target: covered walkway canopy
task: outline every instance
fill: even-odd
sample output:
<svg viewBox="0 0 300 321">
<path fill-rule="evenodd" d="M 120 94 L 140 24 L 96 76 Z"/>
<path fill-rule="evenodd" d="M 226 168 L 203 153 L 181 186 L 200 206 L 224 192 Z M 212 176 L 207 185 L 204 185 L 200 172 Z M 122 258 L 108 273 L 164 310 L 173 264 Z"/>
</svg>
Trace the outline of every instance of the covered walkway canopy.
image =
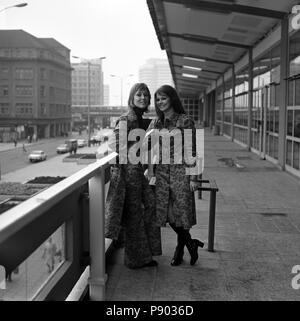
<svg viewBox="0 0 300 321">
<path fill-rule="evenodd" d="M 300 177 L 300 34 L 298 14 L 299 0 L 254 0 L 147 0 L 148 7 L 161 48 L 166 51 L 175 86 L 180 95 L 187 113 L 197 122 L 205 127 L 214 128 L 223 135 L 276 164 L 283 170 L 287 170 Z"/>
<path fill-rule="evenodd" d="M 175 86 L 181 94 L 198 95 L 216 86 L 216 81 L 221 79 L 223 74 L 246 55 L 263 39 L 290 13 L 292 8 L 299 1 L 291 0 L 276 0 L 272 1 L 266 0 L 251 1 L 247 0 L 226 0 L 212 1 L 190 0 L 147 0 L 148 5 L 153 22 L 161 48 L 166 50 Z"/>
</svg>

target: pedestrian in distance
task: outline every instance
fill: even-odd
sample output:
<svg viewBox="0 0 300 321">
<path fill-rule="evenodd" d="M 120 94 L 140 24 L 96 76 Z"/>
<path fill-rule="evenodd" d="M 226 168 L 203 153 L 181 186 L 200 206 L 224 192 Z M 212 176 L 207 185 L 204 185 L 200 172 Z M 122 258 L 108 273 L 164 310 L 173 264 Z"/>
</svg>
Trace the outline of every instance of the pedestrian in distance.
<svg viewBox="0 0 300 321">
<path fill-rule="evenodd" d="M 25 144 L 23 142 L 22 149 L 23 147 L 23 152 L 26 153 L 27 151 L 25 147 Z"/>
<path fill-rule="evenodd" d="M 42 258 L 45 259 L 46 264 L 48 272 L 49 273 L 50 273 L 54 270 L 55 262 L 55 257 L 57 253 L 57 248 L 56 244 L 52 241 L 52 237 L 49 237 L 49 238 L 45 244 L 43 253 Z"/>
<path fill-rule="evenodd" d="M 156 213 L 158 222 L 162 226 L 166 226 L 167 221 L 177 235 L 177 244 L 171 264 L 173 266 L 179 265 L 183 262 L 184 248 L 186 246 L 190 255 L 190 264 L 194 265 L 198 258 L 198 247 L 203 247 L 204 243 L 196 239 L 192 239 L 190 232 L 190 228 L 196 224 L 196 218 L 194 192 L 198 188 L 197 175 L 188 175 L 186 169 L 193 166 L 186 163 L 182 154 L 182 163 L 173 162 L 177 153 L 189 153 L 196 157 L 196 131 L 194 123 L 186 114 L 176 91 L 174 88 L 168 85 L 162 85 L 155 93 L 155 108 L 157 116 L 150 124 L 147 133 L 153 129 L 172 131 L 177 129 L 182 138 L 180 146 L 176 146 L 175 142 L 170 140 L 169 151 L 170 159 L 169 163 L 162 162 L 162 146 L 160 145 L 159 161 L 154 168 L 153 163 L 149 165 L 148 172 L 148 179 L 150 180 L 155 176 L 155 181 Z M 185 141 L 183 135 L 185 129 L 192 129 L 192 139 L 188 140 L 188 144 L 184 145 Z"/>
<path fill-rule="evenodd" d="M 116 147 L 116 150 L 119 154 L 115 165 L 111 165 L 111 177 L 109 190 L 107 196 L 105 210 L 106 214 L 105 227 L 105 237 L 113 239 L 115 243 L 124 244 L 124 265 L 132 269 L 147 267 L 157 266 L 158 263 L 152 257 L 162 254 L 160 228 L 157 224 L 155 218 L 154 195 L 144 174 L 144 169 L 142 163 L 135 164 L 131 163 L 129 154 L 136 143 L 128 140 L 124 147 L 119 141 L 119 137 L 128 137 L 129 132 L 136 129 L 145 129 L 143 115 L 147 111 L 150 104 L 150 92 L 147 86 L 143 83 L 137 83 L 131 89 L 128 101 L 128 111 L 119 118 L 114 129 L 114 133 L 109 140 L 108 145 Z M 123 162 L 122 156 L 125 148 L 126 150 L 126 162 Z M 126 132 L 123 132 L 123 124 L 126 124 Z"/>
</svg>

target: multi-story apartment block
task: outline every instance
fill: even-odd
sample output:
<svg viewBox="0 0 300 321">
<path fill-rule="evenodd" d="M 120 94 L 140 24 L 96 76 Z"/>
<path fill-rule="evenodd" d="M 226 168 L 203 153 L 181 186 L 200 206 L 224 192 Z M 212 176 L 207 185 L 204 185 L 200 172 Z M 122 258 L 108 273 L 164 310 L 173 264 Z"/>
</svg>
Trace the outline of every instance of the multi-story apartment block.
<svg viewBox="0 0 300 321">
<path fill-rule="evenodd" d="M 39 138 L 54 137 L 71 131 L 71 79 L 70 50 L 52 38 L 37 38 L 30 34 L 22 30 L 0 30 L 0 141 L 7 142 L 15 138 L 19 139 L 31 136 Z"/>
</svg>

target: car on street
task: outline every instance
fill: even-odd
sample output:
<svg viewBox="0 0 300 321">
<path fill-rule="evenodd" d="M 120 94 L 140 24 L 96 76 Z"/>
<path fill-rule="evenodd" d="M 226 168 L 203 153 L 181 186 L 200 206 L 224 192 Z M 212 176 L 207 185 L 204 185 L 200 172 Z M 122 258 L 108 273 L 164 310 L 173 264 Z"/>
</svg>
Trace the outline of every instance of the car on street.
<svg viewBox="0 0 300 321">
<path fill-rule="evenodd" d="M 69 148 L 68 144 L 63 144 L 59 145 L 56 149 L 57 154 L 61 154 L 69 152 Z"/>
<path fill-rule="evenodd" d="M 83 139 L 78 139 L 77 142 L 78 148 L 84 147 L 87 146 L 87 141 Z"/>
<path fill-rule="evenodd" d="M 41 150 L 37 150 L 30 152 L 30 153 L 28 157 L 29 161 L 31 162 L 35 162 L 42 161 L 47 159 L 47 156 L 45 152 Z"/>
</svg>

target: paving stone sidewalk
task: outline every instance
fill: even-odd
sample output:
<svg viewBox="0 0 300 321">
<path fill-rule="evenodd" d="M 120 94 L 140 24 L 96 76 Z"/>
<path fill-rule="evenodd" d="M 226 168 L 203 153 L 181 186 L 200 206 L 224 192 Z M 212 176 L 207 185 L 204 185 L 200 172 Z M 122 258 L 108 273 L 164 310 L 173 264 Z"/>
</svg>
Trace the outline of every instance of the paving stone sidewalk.
<svg viewBox="0 0 300 321">
<path fill-rule="evenodd" d="M 123 249 L 114 251 L 107 263 L 108 280 L 107 285 L 107 300 L 136 301 L 144 300 L 155 301 L 165 300 L 202 301 L 270 301 L 277 300 L 284 301 L 291 300 L 296 301 L 300 300 L 300 291 L 292 288 L 292 279 L 297 275 L 292 273 L 293 266 L 300 264 L 300 179 L 280 170 L 274 165 L 224 137 L 212 135 L 211 131 L 205 130 L 205 161 L 204 178 L 215 179 L 218 185 L 215 236 L 215 252 L 207 252 L 209 193 L 203 192 L 202 199 L 198 199 L 196 192 L 197 224 L 191 231 L 192 235 L 205 241 L 207 247 L 199 251 L 199 260 L 195 266 L 190 267 L 188 251 L 186 251 L 183 264 L 177 267 L 169 266 L 176 244 L 176 236 L 169 227 L 162 228 L 163 248 L 163 255 L 156 258 L 159 263 L 158 267 L 130 270 L 123 265 Z"/>
</svg>

